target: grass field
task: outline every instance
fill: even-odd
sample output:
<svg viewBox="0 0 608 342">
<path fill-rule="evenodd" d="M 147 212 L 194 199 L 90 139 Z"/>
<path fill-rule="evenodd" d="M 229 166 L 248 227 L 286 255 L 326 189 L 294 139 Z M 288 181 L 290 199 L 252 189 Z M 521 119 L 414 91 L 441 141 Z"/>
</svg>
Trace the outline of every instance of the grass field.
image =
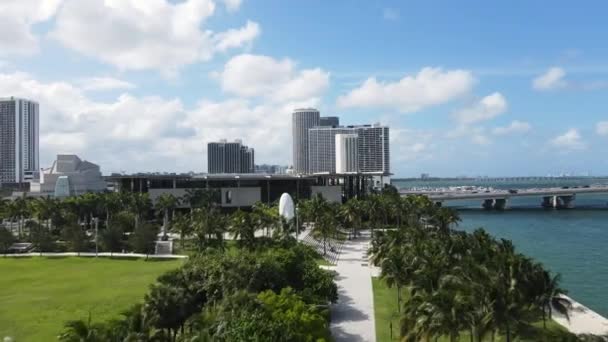
<svg viewBox="0 0 608 342">
<path fill-rule="evenodd" d="M 124 310 L 134 303 L 141 301 L 149 286 L 161 274 L 168 270 L 178 267 L 183 261 L 157 261 L 81 258 L 32 258 L 16 259 L 0 257 L 0 340 L 5 336 L 11 336 L 17 341 L 54 341 L 63 328 L 64 322 L 75 319 L 87 319 L 90 311 L 93 321 L 101 321 L 118 316 Z"/>
<path fill-rule="evenodd" d="M 378 278 L 372 278 L 374 297 L 374 305 L 376 329 L 376 338 L 378 342 L 396 341 L 400 341 L 399 335 L 400 331 L 399 324 L 399 317 L 397 313 L 397 290 L 388 288 L 384 282 Z M 542 321 L 536 322 L 529 329 L 524 336 L 516 341 L 564 341 L 566 337 L 572 336 L 562 327 L 552 320 L 548 320 L 546 332 L 542 327 Z M 470 341 L 470 334 L 463 332 L 460 337 L 461 341 Z M 505 341 L 504 337 L 498 335 L 495 339 L 496 342 Z M 438 338 L 438 341 L 443 342 L 449 341 L 448 337 Z M 392 322 L 392 338 L 390 328 Z M 401 299 L 406 301 L 406 298 Z"/>
</svg>

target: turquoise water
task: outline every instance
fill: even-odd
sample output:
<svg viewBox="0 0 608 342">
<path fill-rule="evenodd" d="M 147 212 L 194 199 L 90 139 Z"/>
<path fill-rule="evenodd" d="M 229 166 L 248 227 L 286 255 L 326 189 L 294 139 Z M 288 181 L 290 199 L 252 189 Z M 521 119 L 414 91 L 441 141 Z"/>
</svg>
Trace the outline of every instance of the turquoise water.
<svg viewBox="0 0 608 342">
<path fill-rule="evenodd" d="M 577 208 L 570 210 L 545 210 L 540 208 L 540 198 L 517 198 L 510 203 L 510 209 L 502 212 L 480 210 L 480 201 L 456 201 L 443 203 L 444 205 L 453 206 L 460 210 L 462 221 L 457 228 L 470 231 L 482 226 L 495 237 L 510 239 L 521 252 L 532 257 L 541 262 L 549 269 L 562 275 L 562 287 L 568 290 L 570 296 L 602 315 L 608 318 L 608 195 L 594 195 L 578 195 L 575 202 Z M 409 182 L 400 183 L 396 182 L 397 187 L 408 187 Z M 508 184 L 508 188 L 524 188 Z M 415 186 L 430 186 L 419 182 Z M 463 185 L 451 183 L 440 186 Z M 570 184 L 559 183 L 553 186 L 562 186 Z M 532 184 L 528 187 L 538 187 L 538 184 Z M 465 184 L 487 186 L 485 182 L 484 184 Z"/>
</svg>

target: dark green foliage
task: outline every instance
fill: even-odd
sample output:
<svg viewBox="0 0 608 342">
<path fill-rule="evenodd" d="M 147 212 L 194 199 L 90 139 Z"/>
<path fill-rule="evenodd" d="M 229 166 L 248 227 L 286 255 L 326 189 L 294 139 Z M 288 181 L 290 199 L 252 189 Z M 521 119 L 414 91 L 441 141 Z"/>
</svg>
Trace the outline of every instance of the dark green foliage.
<svg viewBox="0 0 608 342">
<path fill-rule="evenodd" d="M 33 245 L 36 250 L 41 253 L 44 252 L 53 252 L 56 246 L 55 244 L 55 240 L 48 228 L 41 225 L 35 222 L 31 221 L 27 223 L 29 231 L 29 239 Z"/>
<path fill-rule="evenodd" d="M 83 229 L 79 226 L 75 224 L 69 224 L 62 229 L 62 238 L 66 243 L 69 251 L 76 252 L 81 252 L 86 251 L 88 244 L 88 238 L 86 234 Z"/>
<path fill-rule="evenodd" d="M 16 240 L 12 233 L 6 228 L 4 227 L 0 227 L 0 253 L 6 253 L 9 251 L 8 250 L 15 241 Z"/>
<path fill-rule="evenodd" d="M 155 243 L 157 240 L 158 231 L 158 227 L 154 225 L 145 223 L 147 224 L 140 224 L 129 237 L 129 245 L 135 253 L 150 254 L 155 253 Z"/>
<path fill-rule="evenodd" d="M 124 245 L 124 231 L 120 225 L 111 225 L 99 233 L 99 240 L 102 247 L 105 251 L 110 252 L 120 252 Z"/>
</svg>

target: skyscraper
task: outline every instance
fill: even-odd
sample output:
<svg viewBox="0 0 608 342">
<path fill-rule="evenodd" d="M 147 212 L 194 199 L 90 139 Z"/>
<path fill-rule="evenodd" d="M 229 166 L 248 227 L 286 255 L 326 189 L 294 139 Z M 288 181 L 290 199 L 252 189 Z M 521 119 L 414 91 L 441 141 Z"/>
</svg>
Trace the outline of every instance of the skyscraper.
<svg viewBox="0 0 608 342">
<path fill-rule="evenodd" d="M 373 125 L 348 126 L 328 127 L 316 127 L 309 129 L 309 173 L 336 173 L 336 158 L 337 154 L 336 145 L 336 135 L 342 134 L 357 135 L 357 156 L 358 172 L 367 173 L 379 173 L 386 174 L 390 173 L 389 132 L 389 127 L 377 124 Z"/>
<path fill-rule="evenodd" d="M 335 134 L 335 147 L 336 173 L 343 173 L 358 172 L 359 168 L 358 161 L 358 134 Z"/>
<path fill-rule="evenodd" d="M 306 173 L 310 172 L 308 163 L 309 159 L 308 153 L 309 149 L 308 143 L 309 131 L 310 128 L 319 126 L 320 122 L 320 113 L 318 110 L 311 108 L 295 109 L 292 115 L 292 121 L 293 155 L 292 153 L 294 173 Z"/>
<path fill-rule="evenodd" d="M 253 173 L 255 170 L 254 149 L 243 145 L 241 140 L 236 140 L 233 142 L 228 142 L 225 140 L 221 140 L 218 142 L 212 142 L 208 143 L 208 173 Z"/>
<path fill-rule="evenodd" d="M 334 127 L 339 126 L 339 117 L 333 116 L 329 116 L 331 117 L 320 117 L 319 127 L 320 126 L 327 126 Z"/>
<path fill-rule="evenodd" d="M 8 98 L 0 99 L 0 183 L 18 183 L 33 179 L 38 172 L 39 166 L 39 106 L 37 102 L 12 97 Z"/>
</svg>

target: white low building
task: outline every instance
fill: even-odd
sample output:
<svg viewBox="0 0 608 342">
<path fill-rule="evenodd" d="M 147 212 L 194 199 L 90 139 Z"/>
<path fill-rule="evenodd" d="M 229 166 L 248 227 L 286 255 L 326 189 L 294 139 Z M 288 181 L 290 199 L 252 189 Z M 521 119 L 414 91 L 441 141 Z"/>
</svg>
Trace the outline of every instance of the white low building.
<svg viewBox="0 0 608 342">
<path fill-rule="evenodd" d="M 98 165 L 87 161 L 82 161 L 77 155 L 58 155 L 56 160 L 50 168 L 41 170 L 39 182 L 34 182 L 30 184 L 30 191 L 34 194 L 38 194 L 46 196 L 64 197 L 84 194 L 88 192 L 101 192 L 107 190 L 107 185 L 103 178 Z"/>
</svg>

